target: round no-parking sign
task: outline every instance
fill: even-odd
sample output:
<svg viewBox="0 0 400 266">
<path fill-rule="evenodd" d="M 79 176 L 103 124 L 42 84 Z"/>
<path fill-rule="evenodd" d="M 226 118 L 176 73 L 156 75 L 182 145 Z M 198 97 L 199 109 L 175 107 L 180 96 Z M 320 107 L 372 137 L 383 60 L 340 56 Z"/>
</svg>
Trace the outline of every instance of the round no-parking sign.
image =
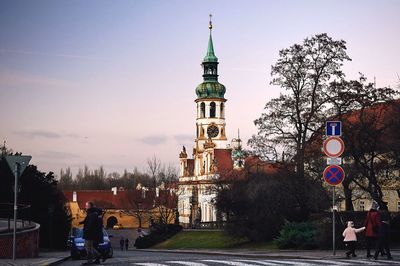
<svg viewBox="0 0 400 266">
<path fill-rule="evenodd" d="M 329 137 L 324 141 L 323 146 L 323 150 L 325 154 L 329 157 L 334 158 L 339 157 L 344 151 L 344 144 L 343 140 L 339 137 L 334 137 Z"/>
<path fill-rule="evenodd" d="M 345 173 L 344 171 L 340 166 L 336 165 L 333 165 L 326 167 L 323 173 L 324 180 L 330 185 L 335 186 L 336 186 L 342 183 L 343 179 L 344 181 Z"/>
</svg>

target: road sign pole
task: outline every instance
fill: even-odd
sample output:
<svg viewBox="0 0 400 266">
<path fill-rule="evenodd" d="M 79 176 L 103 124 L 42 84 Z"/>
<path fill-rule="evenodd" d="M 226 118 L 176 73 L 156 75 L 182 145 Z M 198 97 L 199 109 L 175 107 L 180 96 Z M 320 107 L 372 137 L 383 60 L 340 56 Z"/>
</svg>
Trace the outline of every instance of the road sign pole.
<svg viewBox="0 0 400 266">
<path fill-rule="evenodd" d="M 17 217 L 17 213 L 18 207 L 17 202 L 18 190 L 18 180 L 24 171 L 32 157 L 27 155 L 8 155 L 4 157 L 6 161 L 10 168 L 10 170 L 14 172 L 15 181 L 14 186 L 14 217 L 13 238 L 13 260 L 17 259 L 16 258 L 16 239 Z"/>
<path fill-rule="evenodd" d="M 332 237 L 333 245 L 333 254 L 334 256 L 336 252 L 335 247 L 335 186 L 333 186 L 333 197 L 332 214 L 332 225 L 333 239 Z"/>
<path fill-rule="evenodd" d="M 14 219 L 13 238 L 13 259 L 15 262 L 16 256 L 16 236 L 17 218 L 17 211 L 18 207 L 17 204 L 18 186 L 18 181 L 20 174 L 20 165 L 19 163 L 15 163 L 15 169 L 14 174 L 15 178 L 14 197 Z"/>
</svg>

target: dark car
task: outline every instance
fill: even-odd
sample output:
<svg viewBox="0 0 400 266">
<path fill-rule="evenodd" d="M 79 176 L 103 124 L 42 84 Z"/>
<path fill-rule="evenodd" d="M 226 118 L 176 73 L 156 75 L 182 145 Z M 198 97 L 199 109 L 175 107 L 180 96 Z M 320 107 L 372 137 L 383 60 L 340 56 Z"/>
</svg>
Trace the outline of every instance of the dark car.
<svg viewBox="0 0 400 266">
<path fill-rule="evenodd" d="M 82 238 L 83 234 L 83 229 L 81 228 L 72 228 L 69 243 L 71 250 L 71 257 L 74 259 L 79 259 L 86 256 L 86 251 L 84 245 L 84 239 Z M 106 257 L 110 258 L 113 256 L 113 248 L 112 248 L 108 233 L 103 228 L 103 243 L 99 243 L 99 249 L 103 251 L 108 256 Z"/>
</svg>

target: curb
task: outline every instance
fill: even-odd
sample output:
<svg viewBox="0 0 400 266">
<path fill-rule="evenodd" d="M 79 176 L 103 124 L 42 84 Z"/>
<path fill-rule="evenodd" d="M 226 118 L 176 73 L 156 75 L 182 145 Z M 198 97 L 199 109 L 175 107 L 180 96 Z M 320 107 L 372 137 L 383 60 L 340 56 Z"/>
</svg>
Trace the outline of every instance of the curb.
<svg viewBox="0 0 400 266">
<path fill-rule="evenodd" d="M 39 266 L 48 266 L 59 265 L 60 263 L 65 261 L 71 258 L 71 256 L 66 257 L 62 258 L 61 258 L 54 261 L 48 264 L 42 264 Z"/>
</svg>

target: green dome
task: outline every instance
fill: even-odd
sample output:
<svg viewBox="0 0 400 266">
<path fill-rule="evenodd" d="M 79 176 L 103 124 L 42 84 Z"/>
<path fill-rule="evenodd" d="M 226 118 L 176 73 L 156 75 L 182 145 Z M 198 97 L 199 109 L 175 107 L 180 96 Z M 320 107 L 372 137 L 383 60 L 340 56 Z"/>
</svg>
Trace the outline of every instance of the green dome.
<svg viewBox="0 0 400 266">
<path fill-rule="evenodd" d="M 197 86 L 196 91 L 198 98 L 224 98 L 224 95 L 226 91 L 225 86 L 223 85 L 217 81 L 210 80 L 204 82 Z"/>
</svg>

